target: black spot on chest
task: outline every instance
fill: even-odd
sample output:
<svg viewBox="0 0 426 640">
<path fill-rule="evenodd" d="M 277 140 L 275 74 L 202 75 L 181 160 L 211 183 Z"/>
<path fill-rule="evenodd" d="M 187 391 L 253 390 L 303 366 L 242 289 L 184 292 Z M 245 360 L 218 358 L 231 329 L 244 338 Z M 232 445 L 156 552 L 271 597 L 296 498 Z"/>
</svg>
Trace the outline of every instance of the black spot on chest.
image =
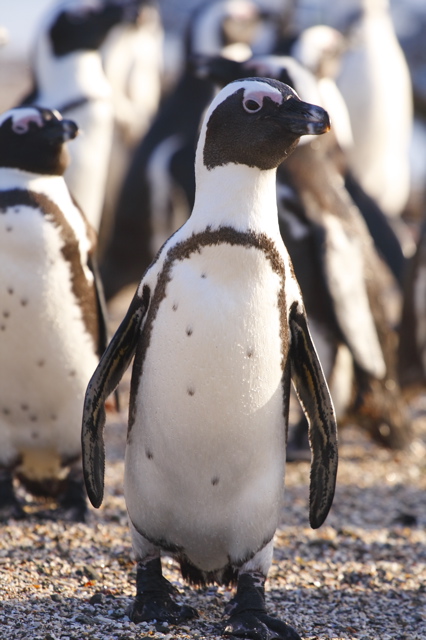
<svg viewBox="0 0 426 640">
<path fill-rule="evenodd" d="M 140 382 L 143 372 L 144 363 L 153 328 L 160 305 L 166 296 L 168 283 L 172 280 L 172 270 L 176 263 L 189 259 L 194 254 L 200 253 L 203 247 L 211 247 L 223 244 L 256 249 L 263 252 L 270 265 L 272 272 L 278 275 L 280 280 L 280 285 L 277 303 L 280 315 L 280 329 L 282 369 L 284 373 L 288 350 L 288 327 L 285 294 L 285 266 L 281 255 L 272 239 L 264 234 L 258 234 L 254 232 L 240 232 L 231 227 L 221 227 L 216 230 L 207 229 L 203 232 L 191 236 L 170 249 L 165 260 L 163 268 L 158 276 L 157 285 L 153 293 L 144 328 L 135 355 L 131 385 L 129 419 L 129 434 L 135 419 L 135 400 L 137 396 Z M 186 390 L 189 396 L 195 394 L 195 389 L 191 387 Z M 249 357 L 253 356 L 251 348 L 250 353 Z"/>
</svg>

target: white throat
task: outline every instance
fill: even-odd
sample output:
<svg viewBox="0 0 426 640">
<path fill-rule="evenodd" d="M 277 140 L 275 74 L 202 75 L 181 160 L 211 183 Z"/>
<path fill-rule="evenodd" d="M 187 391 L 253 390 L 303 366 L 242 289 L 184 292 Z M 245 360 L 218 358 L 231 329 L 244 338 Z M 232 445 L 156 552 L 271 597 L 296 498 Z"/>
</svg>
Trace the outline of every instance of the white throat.
<svg viewBox="0 0 426 640">
<path fill-rule="evenodd" d="M 231 163 L 208 170 L 202 163 L 202 159 L 197 154 L 196 171 L 196 196 L 191 221 L 195 231 L 205 229 L 208 224 L 214 229 L 223 226 L 233 226 L 236 230 L 245 231 L 249 230 L 265 233 L 271 237 L 279 236 L 278 218 L 276 196 L 276 169 L 268 170 L 263 170 L 245 165 Z"/>
</svg>

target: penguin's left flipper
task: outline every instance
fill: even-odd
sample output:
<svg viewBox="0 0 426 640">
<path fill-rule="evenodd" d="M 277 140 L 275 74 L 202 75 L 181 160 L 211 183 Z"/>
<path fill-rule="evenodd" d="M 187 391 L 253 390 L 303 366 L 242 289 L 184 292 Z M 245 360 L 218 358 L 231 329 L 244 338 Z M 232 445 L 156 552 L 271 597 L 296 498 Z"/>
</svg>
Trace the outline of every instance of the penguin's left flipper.
<svg viewBox="0 0 426 640">
<path fill-rule="evenodd" d="M 309 422 L 309 438 L 312 458 L 310 484 L 310 524 L 313 529 L 321 526 L 326 518 L 333 501 L 336 481 L 338 461 L 337 436 L 337 428 L 334 410 L 328 387 L 314 346 L 309 331 L 305 314 L 296 301 L 290 309 L 289 320 L 289 326 L 291 337 L 290 357 L 291 361 L 291 373 L 292 381 L 301 404 Z"/>
<path fill-rule="evenodd" d="M 138 289 L 131 303 L 126 315 L 103 355 L 88 385 L 84 402 L 82 428 L 82 457 L 84 478 L 89 499 L 94 507 L 98 507 L 102 504 L 104 487 L 105 453 L 103 434 L 106 416 L 104 404 L 108 396 L 114 391 L 128 367 L 135 352 L 140 333 L 141 325 L 148 308 L 150 297 L 149 287 L 144 286 L 142 290 Z"/>
</svg>

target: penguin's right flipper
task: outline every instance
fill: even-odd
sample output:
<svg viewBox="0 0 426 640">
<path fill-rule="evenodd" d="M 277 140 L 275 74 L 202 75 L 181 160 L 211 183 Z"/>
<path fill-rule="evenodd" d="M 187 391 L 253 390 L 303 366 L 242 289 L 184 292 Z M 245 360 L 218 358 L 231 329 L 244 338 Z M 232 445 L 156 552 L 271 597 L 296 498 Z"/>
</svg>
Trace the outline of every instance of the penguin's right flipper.
<svg viewBox="0 0 426 640">
<path fill-rule="evenodd" d="M 336 481 L 338 460 L 337 437 L 337 425 L 333 405 L 326 380 L 308 329 L 305 313 L 300 310 L 296 301 L 291 307 L 289 317 L 289 326 L 291 337 L 290 357 L 291 361 L 291 375 L 294 386 L 309 423 L 309 437 L 312 455 L 310 486 L 310 523 L 312 528 L 318 528 L 324 522 L 333 501 Z"/>
<path fill-rule="evenodd" d="M 121 324 L 104 353 L 87 387 L 84 404 L 82 427 L 82 457 L 84 478 L 89 499 L 94 507 L 98 507 L 102 504 L 104 487 L 105 453 L 103 434 L 106 416 L 104 404 L 108 396 L 114 391 L 128 367 L 135 352 L 143 319 L 148 309 L 150 297 L 150 291 L 148 286 L 144 286 L 142 290 L 138 289 Z"/>
</svg>

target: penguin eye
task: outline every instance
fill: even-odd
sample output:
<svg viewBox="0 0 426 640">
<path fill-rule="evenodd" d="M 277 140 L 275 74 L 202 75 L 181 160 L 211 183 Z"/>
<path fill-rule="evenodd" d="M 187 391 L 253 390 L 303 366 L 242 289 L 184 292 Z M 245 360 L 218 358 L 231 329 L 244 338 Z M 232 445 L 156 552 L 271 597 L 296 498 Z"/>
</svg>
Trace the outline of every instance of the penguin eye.
<svg viewBox="0 0 426 640">
<path fill-rule="evenodd" d="M 243 101 L 243 108 L 249 113 L 255 113 L 257 112 L 262 108 L 262 104 L 259 104 L 256 100 L 250 99 L 246 99 L 248 100 Z"/>
</svg>

